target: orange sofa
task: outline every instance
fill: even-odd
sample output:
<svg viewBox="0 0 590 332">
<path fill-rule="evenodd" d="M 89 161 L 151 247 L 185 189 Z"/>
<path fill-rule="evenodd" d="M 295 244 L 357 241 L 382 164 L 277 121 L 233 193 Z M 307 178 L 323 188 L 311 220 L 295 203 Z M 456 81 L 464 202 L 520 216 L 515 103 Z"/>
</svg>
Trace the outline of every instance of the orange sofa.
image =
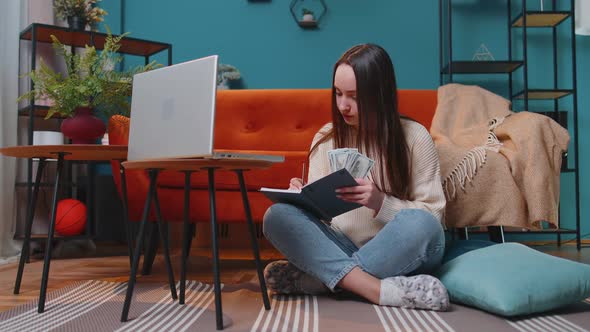
<svg viewBox="0 0 590 332">
<path fill-rule="evenodd" d="M 331 89 L 272 89 L 270 90 L 226 90 L 217 92 L 214 149 L 223 150 L 240 150 L 268 154 L 285 155 L 285 162 L 275 165 L 270 169 L 245 172 L 245 179 L 254 222 L 261 222 L 266 209 L 271 205 L 271 201 L 257 191 L 261 187 L 287 188 L 290 178 L 301 176 L 303 163 L 307 160 L 308 149 L 315 133 L 331 119 Z M 216 194 L 218 223 L 243 223 L 245 219 L 236 173 L 226 172 L 216 172 Z M 163 218 L 168 221 L 182 221 L 184 174 L 177 172 L 162 172 L 158 179 L 158 192 Z M 399 90 L 399 112 L 416 120 L 429 129 L 437 103 L 437 90 Z M 128 207 L 130 220 L 136 221 L 140 220 L 148 188 L 149 180 L 146 172 L 133 170 L 126 173 L 127 177 Z M 192 222 L 205 222 L 210 221 L 207 172 L 197 172 L 192 175 L 190 218 Z M 129 119 L 121 116 L 115 116 L 110 119 L 108 129 L 110 145 L 126 145 L 128 141 Z M 118 165 L 113 163 L 113 177 L 120 193 L 121 183 Z"/>
</svg>

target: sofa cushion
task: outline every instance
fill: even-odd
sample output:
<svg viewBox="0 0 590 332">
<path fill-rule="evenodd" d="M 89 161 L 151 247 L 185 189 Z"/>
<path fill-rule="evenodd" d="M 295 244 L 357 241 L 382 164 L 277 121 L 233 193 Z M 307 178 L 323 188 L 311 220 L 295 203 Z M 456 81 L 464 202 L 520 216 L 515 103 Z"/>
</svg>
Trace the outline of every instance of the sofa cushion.
<svg viewBox="0 0 590 332">
<path fill-rule="evenodd" d="M 417 121 L 427 129 L 430 129 L 432 121 L 438 102 L 437 90 L 398 90 L 398 107 L 400 114 L 407 116 Z"/>
<path fill-rule="evenodd" d="M 443 264 L 436 274 L 447 288 L 452 301 L 458 302 L 504 316 L 512 316 L 529 314 L 546 311 L 570 304 L 578 302 L 590 296 L 590 265 L 584 264 L 545 254 L 521 244 L 515 243 L 504 243 L 490 246 L 468 252 Z"/>
<path fill-rule="evenodd" d="M 270 90 L 224 90 L 217 93 L 216 105 L 214 149 L 237 150 L 297 151 L 308 151 L 311 142 L 315 134 L 322 126 L 331 121 L 331 101 L 329 89 L 272 89 Z"/>
<path fill-rule="evenodd" d="M 235 191 L 216 190 L 216 216 L 219 223 L 242 223 L 246 222 L 242 199 L 240 193 Z M 162 188 L 158 190 L 158 196 L 164 220 L 174 222 L 182 222 L 183 218 L 183 197 L 178 195 L 184 192 L 177 189 Z M 190 194 L 190 220 L 193 222 L 210 222 L 209 196 L 208 190 L 193 190 Z M 251 210 L 252 218 L 255 222 L 261 222 L 265 212 L 273 203 L 265 196 L 259 192 L 249 192 L 248 197 Z"/>
<path fill-rule="evenodd" d="M 331 89 L 262 89 L 260 90 L 222 90 L 217 93 L 215 127 L 215 149 L 242 150 L 293 151 L 308 151 L 311 141 L 318 130 L 325 124 L 331 121 Z M 399 112 L 414 119 L 429 129 L 437 104 L 437 90 L 399 90 L 398 95 Z"/>
</svg>

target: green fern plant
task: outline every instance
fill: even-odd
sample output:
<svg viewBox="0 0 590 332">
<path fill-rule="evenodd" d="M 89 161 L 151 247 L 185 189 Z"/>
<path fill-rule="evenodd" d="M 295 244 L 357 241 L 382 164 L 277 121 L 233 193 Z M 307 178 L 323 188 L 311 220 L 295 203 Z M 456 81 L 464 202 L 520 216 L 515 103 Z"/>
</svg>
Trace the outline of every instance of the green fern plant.
<svg viewBox="0 0 590 332">
<path fill-rule="evenodd" d="M 302 8 L 302 15 L 314 15 L 314 12 L 310 9 L 306 8 Z"/>
<path fill-rule="evenodd" d="M 86 45 L 83 52 L 72 53 L 70 49 L 59 41 L 57 37 L 51 36 L 53 47 L 57 54 L 62 56 L 66 64 L 66 75 L 54 70 L 41 59 L 39 68 L 27 74 L 34 83 L 34 89 L 20 96 L 16 101 L 28 100 L 34 98 L 47 98 L 53 100 L 53 105 L 49 108 L 46 119 L 56 114 L 66 117 L 72 117 L 77 107 L 89 107 L 103 112 L 107 117 L 118 113 L 129 117 L 133 75 L 160 67 L 155 61 L 143 66 L 138 66 L 126 71 L 117 71 L 113 69 L 122 61 L 122 56 L 116 53 L 121 47 L 120 42 L 128 33 L 113 37 L 109 29 L 103 49 L 100 53 L 95 47 Z"/>
</svg>

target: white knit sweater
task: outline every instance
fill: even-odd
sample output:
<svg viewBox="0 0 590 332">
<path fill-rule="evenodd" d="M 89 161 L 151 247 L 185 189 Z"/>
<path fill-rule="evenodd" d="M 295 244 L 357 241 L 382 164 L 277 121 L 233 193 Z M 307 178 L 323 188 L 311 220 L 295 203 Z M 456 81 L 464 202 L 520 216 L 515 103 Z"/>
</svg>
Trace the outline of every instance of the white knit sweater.
<svg viewBox="0 0 590 332">
<path fill-rule="evenodd" d="M 410 120 L 401 119 L 404 128 L 410 155 L 411 155 L 410 164 L 412 176 L 411 191 L 412 200 L 402 200 L 386 194 L 380 209 L 376 215 L 373 210 L 366 207 L 362 207 L 341 215 L 332 220 L 332 225 L 337 228 L 350 238 L 359 248 L 369 241 L 383 228 L 385 224 L 393 220 L 397 213 L 403 209 L 414 208 L 423 209 L 431 213 L 442 222 L 446 202 L 442 187 L 438 155 L 431 137 L 426 129 L 418 123 Z M 320 144 L 315 152 L 310 157 L 310 162 L 308 182 L 313 182 L 329 174 L 330 170 L 328 155 L 328 151 L 334 149 L 334 143 L 332 139 Z M 312 147 L 333 125 L 328 123 L 318 131 L 313 140 Z M 374 183 L 380 183 L 379 172 L 372 172 L 376 178 L 369 177 Z M 375 171 L 381 167 L 377 159 L 374 166 Z"/>
</svg>

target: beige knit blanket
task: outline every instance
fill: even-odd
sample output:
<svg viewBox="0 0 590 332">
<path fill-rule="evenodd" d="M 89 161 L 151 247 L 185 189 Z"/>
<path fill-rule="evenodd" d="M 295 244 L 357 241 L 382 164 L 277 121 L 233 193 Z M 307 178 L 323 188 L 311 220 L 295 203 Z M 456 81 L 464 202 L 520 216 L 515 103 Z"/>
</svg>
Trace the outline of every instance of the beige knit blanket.
<svg viewBox="0 0 590 332">
<path fill-rule="evenodd" d="M 542 221 L 547 221 L 551 227 L 558 227 L 558 208 L 560 188 L 560 171 L 563 153 L 568 148 L 569 134 L 566 130 L 549 117 L 531 112 L 510 112 L 510 101 L 481 88 L 456 84 L 449 84 L 439 88 L 437 109 L 433 119 L 431 133 L 439 153 L 443 186 L 447 200 L 445 223 L 447 227 L 486 226 L 498 225 L 531 228 L 539 228 Z"/>
</svg>

